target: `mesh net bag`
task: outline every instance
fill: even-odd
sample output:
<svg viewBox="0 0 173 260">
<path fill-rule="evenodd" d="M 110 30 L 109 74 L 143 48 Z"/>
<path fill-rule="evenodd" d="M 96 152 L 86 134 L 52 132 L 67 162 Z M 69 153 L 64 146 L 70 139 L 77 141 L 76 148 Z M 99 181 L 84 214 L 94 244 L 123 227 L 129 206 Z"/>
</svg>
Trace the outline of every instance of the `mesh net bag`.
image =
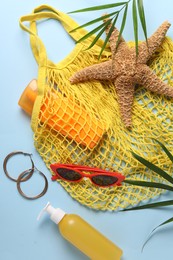
<svg viewBox="0 0 173 260">
<path fill-rule="evenodd" d="M 160 95 L 151 93 L 140 86 L 136 89 L 133 108 L 133 126 L 130 130 L 125 128 L 121 121 L 114 85 L 110 82 L 101 82 L 95 81 L 72 85 L 70 84 L 69 79 L 75 72 L 89 65 L 104 61 L 109 59 L 111 54 L 108 45 L 102 55 L 99 61 L 98 58 L 103 41 L 99 40 L 93 48 L 87 49 L 92 40 L 92 37 L 80 43 L 77 43 L 73 51 L 62 61 L 57 64 L 55 64 L 47 58 L 45 47 L 37 34 L 37 21 L 43 19 L 50 18 L 58 20 L 75 41 L 85 35 L 86 31 L 82 29 L 75 31 L 72 34 L 70 31 L 78 26 L 70 17 L 63 13 L 48 6 L 40 6 L 34 10 L 32 14 L 21 17 L 20 24 L 23 29 L 30 33 L 31 47 L 39 66 L 38 71 L 38 94 L 34 106 L 31 123 L 32 128 L 34 132 L 34 143 L 37 150 L 50 170 L 50 163 L 58 162 L 83 165 L 121 172 L 128 178 L 135 180 L 142 180 L 162 182 L 161 178 L 146 168 L 133 158 L 131 151 L 138 153 L 141 157 L 146 156 L 153 163 L 165 170 L 171 173 L 171 164 L 165 155 L 152 139 L 155 138 L 167 144 L 167 148 L 171 150 L 173 146 L 173 128 L 172 119 L 173 105 L 172 100 Z M 143 200 L 148 199 L 160 194 L 162 190 L 151 188 L 147 188 L 124 184 L 118 187 L 102 188 L 94 185 L 88 180 L 83 180 L 79 183 L 72 183 L 58 180 L 59 184 L 75 199 L 82 204 L 91 208 L 99 210 L 114 210 L 136 204 Z M 166 38 L 158 51 L 153 55 L 149 65 L 158 76 L 170 85 L 173 85 L 173 44 L 171 39 Z M 23 24 L 29 21 L 29 26 Z M 130 46 L 135 43 L 129 43 Z"/>
</svg>

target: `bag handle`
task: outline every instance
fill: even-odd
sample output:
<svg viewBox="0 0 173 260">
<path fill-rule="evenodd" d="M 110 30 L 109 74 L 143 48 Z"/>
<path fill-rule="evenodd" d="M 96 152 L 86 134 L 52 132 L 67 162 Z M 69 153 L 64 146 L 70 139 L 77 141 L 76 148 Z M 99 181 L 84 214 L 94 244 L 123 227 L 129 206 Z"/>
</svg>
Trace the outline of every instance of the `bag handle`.
<svg viewBox="0 0 173 260">
<path fill-rule="evenodd" d="M 34 9 L 32 13 L 28 15 L 22 16 L 19 21 L 20 26 L 22 29 L 30 34 L 30 41 L 32 50 L 36 60 L 38 64 L 43 64 L 46 58 L 46 50 L 44 45 L 37 33 L 37 26 L 36 21 L 49 18 L 50 19 L 54 19 L 60 21 L 65 29 L 72 38 L 76 41 L 83 37 L 87 32 L 83 29 L 82 28 L 76 31 L 71 32 L 74 28 L 78 27 L 78 24 L 66 14 L 55 9 L 50 6 L 46 5 L 42 5 Z M 24 22 L 30 22 L 30 25 L 28 26 L 25 25 Z"/>
</svg>

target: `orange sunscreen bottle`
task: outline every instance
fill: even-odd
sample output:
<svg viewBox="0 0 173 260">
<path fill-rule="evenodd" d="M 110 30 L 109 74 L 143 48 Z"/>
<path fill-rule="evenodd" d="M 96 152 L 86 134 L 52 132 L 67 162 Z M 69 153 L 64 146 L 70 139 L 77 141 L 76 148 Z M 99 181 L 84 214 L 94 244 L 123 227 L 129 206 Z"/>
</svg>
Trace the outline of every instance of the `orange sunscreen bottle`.
<svg viewBox="0 0 173 260">
<path fill-rule="evenodd" d="M 73 100 L 64 96 L 60 92 L 56 94 L 51 93 L 51 110 L 49 107 L 50 101 L 48 96 L 46 99 L 40 109 L 40 120 L 42 123 L 46 122 L 46 125 L 65 136 L 75 141 L 80 144 L 92 149 L 96 146 L 102 137 L 105 131 L 103 124 L 101 124 L 97 118 L 93 118 L 84 108 L 78 104 Z M 37 96 L 37 82 L 34 78 L 25 89 L 20 98 L 18 103 L 21 108 L 27 113 L 31 116 L 35 100 Z M 56 112 L 53 114 L 51 114 L 50 110 Z"/>
<path fill-rule="evenodd" d="M 58 225 L 60 233 L 62 234 L 62 236 L 76 247 L 91 259 L 94 260 L 120 260 L 122 254 L 122 250 L 113 243 L 83 219 L 79 216 L 74 214 L 67 214 L 59 208 L 56 209 L 49 204 L 51 203 L 47 203 L 47 204 L 38 217 L 39 220 L 41 216 L 44 211 L 45 211 L 50 215 L 50 219 Z"/>
</svg>

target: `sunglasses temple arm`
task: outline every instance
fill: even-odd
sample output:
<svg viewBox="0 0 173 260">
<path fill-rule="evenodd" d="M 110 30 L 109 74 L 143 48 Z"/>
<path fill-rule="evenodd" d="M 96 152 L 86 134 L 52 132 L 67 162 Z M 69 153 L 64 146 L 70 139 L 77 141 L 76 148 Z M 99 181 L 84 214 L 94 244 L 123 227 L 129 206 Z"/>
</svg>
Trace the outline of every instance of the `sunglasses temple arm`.
<svg viewBox="0 0 173 260">
<path fill-rule="evenodd" d="M 64 167 L 77 170 L 81 170 L 90 171 L 90 170 L 92 171 L 96 171 L 99 172 L 97 171 L 101 172 L 101 169 L 97 168 L 93 168 L 88 166 L 83 166 L 71 164 L 52 164 L 55 165 L 57 167 Z"/>
<path fill-rule="evenodd" d="M 108 171 L 97 168 L 87 166 L 83 166 L 71 164 L 60 164 L 56 165 L 59 167 L 63 166 L 61 167 L 66 167 L 72 169 L 79 170 L 90 171 L 94 172 L 98 173 L 96 172 L 103 173 L 108 173 Z"/>
<path fill-rule="evenodd" d="M 100 168 L 85 166 L 78 166 L 74 168 L 77 170 L 91 171 L 94 172 L 98 173 L 113 174 L 121 174 L 118 172 L 114 172 L 106 170 L 100 169 Z"/>
<path fill-rule="evenodd" d="M 113 172 L 105 170 L 98 168 L 93 167 L 76 165 L 72 164 L 60 164 L 56 165 L 59 167 L 63 166 L 61 167 L 65 167 L 73 169 L 87 171 L 91 171 L 97 173 L 104 173 L 111 174 L 109 173 L 113 174 L 117 174 L 122 175 L 118 172 Z"/>
<path fill-rule="evenodd" d="M 54 175 L 52 175 L 51 180 L 54 181 L 58 179 L 60 179 L 60 177 L 56 174 Z"/>
</svg>

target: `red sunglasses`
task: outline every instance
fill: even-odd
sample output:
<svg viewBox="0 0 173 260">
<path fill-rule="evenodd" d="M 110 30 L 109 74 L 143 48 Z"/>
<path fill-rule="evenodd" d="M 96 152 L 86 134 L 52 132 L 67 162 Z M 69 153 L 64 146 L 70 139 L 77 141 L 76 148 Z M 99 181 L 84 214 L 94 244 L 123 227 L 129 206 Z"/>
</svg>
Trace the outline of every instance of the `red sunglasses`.
<svg viewBox="0 0 173 260">
<path fill-rule="evenodd" d="M 73 182 L 79 182 L 85 177 L 89 178 L 92 182 L 94 184 L 101 187 L 118 186 L 120 186 L 122 181 L 125 179 L 125 176 L 117 172 L 111 172 L 97 168 L 87 167 L 89 166 L 83 166 L 71 164 L 63 164 L 55 163 L 50 165 L 50 167 L 55 174 L 55 175 L 52 176 L 52 180 L 62 179 L 66 181 Z M 87 174 L 83 172 L 90 172 L 93 174 Z"/>
</svg>

